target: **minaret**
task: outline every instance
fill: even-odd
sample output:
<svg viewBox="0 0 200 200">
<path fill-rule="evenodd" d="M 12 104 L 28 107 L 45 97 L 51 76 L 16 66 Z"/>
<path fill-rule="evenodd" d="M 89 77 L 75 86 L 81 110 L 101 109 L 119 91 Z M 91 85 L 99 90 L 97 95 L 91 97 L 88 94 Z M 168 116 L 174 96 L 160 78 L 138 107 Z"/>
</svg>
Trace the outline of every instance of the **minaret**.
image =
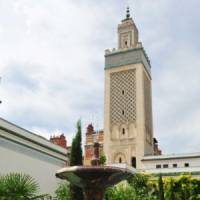
<svg viewBox="0 0 200 200">
<path fill-rule="evenodd" d="M 118 26 L 118 49 L 106 50 L 105 53 L 105 93 L 104 116 L 104 151 L 106 155 L 108 164 L 115 163 L 126 163 L 139 169 L 142 168 L 142 164 L 141 160 L 144 155 L 153 155 L 153 134 L 152 111 L 151 72 L 151 67 L 150 62 L 141 43 L 138 41 L 139 35 L 138 30 L 133 20 L 130 16 L 129 8 L 127 8 L 126 17 Z"/>
</svg>

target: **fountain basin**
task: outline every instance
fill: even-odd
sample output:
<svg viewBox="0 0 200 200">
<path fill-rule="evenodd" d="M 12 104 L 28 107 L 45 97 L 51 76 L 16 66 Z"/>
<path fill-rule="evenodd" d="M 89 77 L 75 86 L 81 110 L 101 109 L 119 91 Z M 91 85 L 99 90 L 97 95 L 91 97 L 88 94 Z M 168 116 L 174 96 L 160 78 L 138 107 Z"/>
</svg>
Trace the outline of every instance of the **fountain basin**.
<svg viewBox="0 0 200 200">
<path fill-rule="evenodd" d="M 117 183 L 125 179 L 130 175 L 135 173 L 135 171 L 127 167 L 107 166 L 74 166 L 72 167 L 68 167 L 61 169 L 56 173 L 56 177 L 67 180 L 72 184 L 77 186 L 83 189 L 85 192 L 88 200 L 102 200 L 103 198 L 105 189 L 109 186 L 115 185 Z"/>
</svg>

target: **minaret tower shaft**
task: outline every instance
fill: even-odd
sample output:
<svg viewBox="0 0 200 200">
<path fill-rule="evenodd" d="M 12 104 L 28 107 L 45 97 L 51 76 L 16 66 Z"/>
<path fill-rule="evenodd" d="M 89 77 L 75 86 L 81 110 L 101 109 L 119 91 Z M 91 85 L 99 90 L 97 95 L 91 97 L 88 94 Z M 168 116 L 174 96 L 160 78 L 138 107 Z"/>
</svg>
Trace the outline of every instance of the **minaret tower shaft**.
<svg viewBox="0 0 200 200">
<path fill-rule="evenodd" d="M 106 155 L 108 164 L 113 163 L 125 163 L 133 166 L 139 169 L 143 167 L 141 161 L 144 155 L 153 155 L 153 134 L 152 111 L 151 73 L 151 67 L 150 62 L 144 49 L 139 41 L 139 35 L 138 30 L 133 20 L 130 16 L 129 8 L 127 8 L 126 18 L 118 25 L 118 49 L 108 50 L 105 51 L 105 92 L 104 115 L 104 132 L 105 136 L 104 141 L 104 151 Z"/>
</svg>

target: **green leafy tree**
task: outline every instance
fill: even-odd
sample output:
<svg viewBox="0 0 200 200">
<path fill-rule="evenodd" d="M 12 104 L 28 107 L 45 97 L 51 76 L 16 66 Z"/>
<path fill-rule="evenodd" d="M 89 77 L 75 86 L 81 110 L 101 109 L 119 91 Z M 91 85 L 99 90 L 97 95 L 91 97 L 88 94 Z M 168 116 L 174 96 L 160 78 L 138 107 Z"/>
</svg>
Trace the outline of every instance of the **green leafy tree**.
<svg viewBox="0 0 200 200">
<path fill-rule="evenodd" d="M 73 140 L 72 143 L 71 151 L 70 162 L 70 166 L 72 166 L 79 165 L 79 166 L 83 165 L 82 151 L 82 147 L 81 126 L 81 122 L 80 119 L 77 123 L 77 131 L 76 135 Z M 72 185 L 70 185 L 70 189 L 71 197 L 72 200 L 84 200 L 83 193 L 82 189 L 76 186 Z"/>
<path fill-rule="evenodd" d="M 0 177 L 0 200 L 24 200 L 35 199 L 39 199 L 39 197 L 37 197 L 38 189 L 39 191 L 39 186 L 37 182 L 30 176 L 26 174 L 14 173 L 10 173 L 10 174 L 3 176 Z"/>
</svg>

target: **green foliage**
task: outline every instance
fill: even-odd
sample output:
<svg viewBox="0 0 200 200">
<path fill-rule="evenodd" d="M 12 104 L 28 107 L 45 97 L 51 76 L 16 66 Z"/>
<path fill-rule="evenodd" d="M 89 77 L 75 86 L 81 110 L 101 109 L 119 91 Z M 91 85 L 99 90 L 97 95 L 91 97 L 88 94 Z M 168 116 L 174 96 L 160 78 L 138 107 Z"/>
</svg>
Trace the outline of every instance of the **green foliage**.
<svg viewBox="0 0 200 200">
<path fill-rule="evenodd" d="M 100 165 L 105 165 L 106 161 L 106 157 L 103 153 L 101 156 L 100 154 Z"/>
<path fill-rule="evenodd" d="M 176 190 L 176 186 L 174 181 L 171 177 L 168 184 L 166 184 L 166 190 L 165 188 L 166 194 L 166 199 L 175 200 L 176 200 L 176 195 L 175 194 Z"/>
<path fill-rule="evenodd" d="M 136 189 L 134 186 L 126 182 L 122 182 L 117 185 L 113 187 L 108 188 L 105 194 L 105 200 L 157 200 L 156 196 L 155 196 L 150 193 L 145 193 L 146 189 L 146 187 L 144 191 L 144 187 L 140 187 Z M 137 179 L 139 179 L 138 176 Z"/>
<path fill-rule="evenodd" d="M 56 196 L 56 200 L 68 200 L 72 199 L 70 197 L 70 192 L 69 183 L 65 182 L 62 183 L 61 182 L 55 192 Z"/>
<path fill-rule="evenodd" d="M 179 200 L 198 199 L 200 194 L 200 180 L 198 179 L 194 179 L 190 176 L 192 175 L 183 175 L 176 179 L 174 180 L 174 184 L 175 192 L 174 190 L 175 195 L 175 199 Z"/>
<path fill-rule="evenodd" d="M 192 178 L 191 175 L 180 175 L 182 176 L 172 178 L 162 177 L 162 175 L 159 175 L 158 179 L 154 179 L 150 176 L 142 174 L 137 174 L 128 178 L 128 183 L 124 184 L 120 183 L 120 184 L 114 187 L 110 188 L 106 191 L 105 198 L 107 200 L 122 200 L 120 199 L 129 200 L 163 200 L 161 199 L 170 200 L 200 200 L 200 179 Z"/>
<path fill-rule="evenodd" d="M 128 182 L 124 181 L 113 187 L 107 188 L 105 195 L 105 200 L 159 200 L 163 199 L 168 200 L 200 200 L 200 179 L 195 179 L 188 175 L 183 175 L 178 177 L 172 178 L 173 177 L 168 178 L 164 177 L 164 179 L 161 174 L 157 179 L 152 180 L 151 176 L 143 174 L 135 174 L 137 175 L 130 176 L 127 181 Z M 56 200 L 70 200 L 69 195 L 69 189 L 67 185 L 64 185 L 65 190 L 61 188 L 60 192 L 61 198 Z M 76 200 L 81 199 L 77 198 Z"/>
<path fill-rule="evenodd" d="M 163 190 L 165 194 L 164 196 L 165 200 L 198 200 L 198 199 L 200 195 L 200 179 L 196 179 L 191 177 L 191 175 L 180 175 L 182 176 L 171 178 L 173 177 L 167 178 L 169 177 L 162 178 L 163 180 Z M 157 189 L 159 194 L 159 187 L 158 185 L 160 184 L 157 184 Z"/>
<path fill-rule="evenodd" d="M 154 188 L 150 186 L 149 181 L 149 176 L 144 174 L 137 174 L 130 176 L 128 179 L 129 184 L 131 185 L 135 193 L 135 199 L 154 199 L 155 195 L 153 194 L 155 193 Z"/>
<path fill-rule="evenodd" d="M 81 122 L 80 119 L 77 123 L 77 132 L 75 137 L 72 142 L 71 152 L 70 161 L 70 166 L 79 165 L 79 166 L 83 164 L 82 155 L 82 148 L 81 144 L 82 140 L 81 135 Z M 74 200 L 83 200 L 83 193 L 82 189 L 76 186 L 72 185 L 70 185 L 70 189 L 71 199 Z"/>
<path fill-rule="evenodd" d="M 77 132 L 74 138 L 73 138 L 71 150 L 70 162 L 70 166 L 78 165 L 82 165 L 83 164 L 82 155 L 82 149 L 81 145 L 82 141 L 81 134 L 81 122 L 80 119 L 77 123 Z"/>
<path fill-rule="evenodd" d="M 135 199 L 135 194 L 133 188 L 128 184 L 126 184 L 123 182 L 121 183 L 116 186 L 108 188 L 105 194 L 105 200 L 128 200 Z"/>
<path fill-rule="evenodd" d="M 36 195 L 39 189 L 39 187 L 36 181 L 30 176 L 25 174 L 15 173 L 10 173 L 10 174 L 3 176 L 0 177 L 0 200 L 20 200 L 37 199 Z"/>
<path fill-rule="evenodd" d="M 128 181 L 133 188 L 134 188 L 137 194 L 137 191 L 139 194 L 142 189 L 145 193 L 148 192 L 149 188 L 148 187 L 148 176 L 143 174 L 137 174 L 130 176 L 128 179 Z"/>
<path fill-rule="evenodd" d="M 163 183 L 162 176 L 160 173 L 158 181 L 159 193 L 159 198 L 160 200 L 164 200 L 164 194 Z"/>
</svg>

